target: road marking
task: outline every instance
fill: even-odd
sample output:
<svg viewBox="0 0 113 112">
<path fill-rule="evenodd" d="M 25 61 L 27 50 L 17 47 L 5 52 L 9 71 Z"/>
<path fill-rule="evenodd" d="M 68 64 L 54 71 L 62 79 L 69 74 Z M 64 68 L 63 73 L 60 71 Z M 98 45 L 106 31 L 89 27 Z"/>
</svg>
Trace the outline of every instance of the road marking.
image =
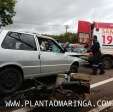
<svg viewBox="0 0 113 112">
<path fill-rule="evenodd" d="M 99 106 L 87 112 L 99 112 L 103 110 L 112 106 L 113 106 L 113 100 L 112 100 L 108 102 L 111 102 L 109 103 L 104 104 L 106 105 Z"/>
<path fill-rule="evenodd" d="M 113 76 L 112 78 L 101 81 L 90 85 L 90 87 L 91 89 L 99 86 L 110 82 L 113 81 Z"/>
<path fill-rule="evenodd" d="M 109 101 L 112 103 L 104 105 L 103 106 L 99 106 L 87 112 L 99 112 L 103 110 L 112 106 L 113 106 L 113 100 Z M 113 81 L 113 76 L 112 78 L 101 81 L 90 85 L 90 87 L 91 89 L 105 84 Z"/>
<path fill-rule="evenodd" d="M 27 112 L 31 110 L 32 109 L 26 108 L 22 108 L 20 109 L 14 110 L 11 112 Z"/>
</svg>

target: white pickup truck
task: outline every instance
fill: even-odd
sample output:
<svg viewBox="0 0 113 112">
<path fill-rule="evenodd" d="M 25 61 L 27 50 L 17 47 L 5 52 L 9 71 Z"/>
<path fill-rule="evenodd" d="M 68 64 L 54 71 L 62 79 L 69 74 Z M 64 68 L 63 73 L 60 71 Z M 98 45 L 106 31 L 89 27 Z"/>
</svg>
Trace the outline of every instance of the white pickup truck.
<svg viewBox="0 0 113 112">
<path fill-rule="evenodd" d="M 56 74 L 63 73 L 77 72 L 79 65 L 83 63 L 83 60 L 79 58 L 75 57 L 71 57 L 66 55 L 64 50 L 59 46 L 55 40 L 49 37 L 44 36 L 33 33 L 29 33 L 23 32 L 14 31 L 2 30 L 0 33 L 0 91 L 3 93 L 11 93 L 15 91 L 20 88 L 24 79 L 39 77 Z"/>
</svg>

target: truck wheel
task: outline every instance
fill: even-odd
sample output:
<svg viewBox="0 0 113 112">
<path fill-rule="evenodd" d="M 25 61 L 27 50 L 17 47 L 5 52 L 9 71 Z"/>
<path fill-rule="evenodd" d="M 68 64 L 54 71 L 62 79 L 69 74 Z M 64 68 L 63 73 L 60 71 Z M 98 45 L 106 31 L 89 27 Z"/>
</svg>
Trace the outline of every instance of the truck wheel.
<svg viewBox="0 0 113 112">
<path fill-rule="evenodd" d="M 104 67 L 105 69 L 109 69 L 112 68 L 113 64 L 113 60 L 109 57 L 104 57 L 103 60 Z"/>
<path fill-rule="evenodd" d="M 7 68 L 3 69 L 0 73 L 0 90 L 2 94 L 7 94 L 12 93 L 18 89 L 19 89 L 19 88 L 21 85 L 23 81 L 22 73 L 17 69 L 12 67 Z"/>
<path fill-rule="evenodd" d="M 78 71 L 78 65 L 76 64 L 72 64 L 70 68 L 70 73 L 77 73 Z"/>
</svg>

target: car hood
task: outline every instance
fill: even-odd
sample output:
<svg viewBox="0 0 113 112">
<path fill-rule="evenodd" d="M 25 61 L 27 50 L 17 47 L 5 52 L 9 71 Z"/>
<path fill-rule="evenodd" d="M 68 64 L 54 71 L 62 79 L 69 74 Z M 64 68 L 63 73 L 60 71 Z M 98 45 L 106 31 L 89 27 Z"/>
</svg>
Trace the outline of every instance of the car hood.
<svg viewBox="0 0 113 112">
<path fill-rule="evenodd" d="M 71 58 L 69 59 L 80 62 L 86 62 L 87 61 L 86 56 L 82 53 L 69 52 L 65 52 L 65 55 L 69 57 L 67 58 Z"/>
<path fill-rule="evenodd" d="M 69 59 L 75 61 L 79 61 L 77 62 L 85 61 L 79 57 L 75 56 L 72 56 L 70 52 L 70 54 L 66 53 L 65 54 L 68 58 Z"/>
<path fill-rule="evenodd" d="M 74 55 L 79 56 L 80 55 L 84 55 L 82 53 L 72 52 L 65 52 L 65 54 L 69 56 L 72 55 L 70 56 Z"/>
</svg>

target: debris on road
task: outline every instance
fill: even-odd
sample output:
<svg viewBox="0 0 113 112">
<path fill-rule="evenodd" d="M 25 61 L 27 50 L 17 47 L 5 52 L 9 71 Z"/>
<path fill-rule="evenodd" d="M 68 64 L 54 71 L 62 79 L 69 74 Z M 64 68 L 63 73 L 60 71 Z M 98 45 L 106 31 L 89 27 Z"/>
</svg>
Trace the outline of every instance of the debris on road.
<svg viewBox="0 0 113 112">
<path fill-rule="evenodd" d="M 78 80 L 74 77 L 72 76 L 75 74 L 71 75 L 70 76 L 70 82 L 68 81 L 67 76 L 62 74 L 63 75 L 58 75 L 58 77 L 53 77 L 45 79 L 45 81 L 37 80 L 38 79 L 27 80 L 24 82 L 24 86 L 19 90 L 13 94 L 11 95 L 5 96 L 0 99 L 1 105 L 2 103 L 1 107 L 3 107 L 5 106 L 4 101 L 7 100 L 20 100 L 23 106 L 24 99 L 25 100 L 33 101 L 38 100 L 56 100 L 54 99 L 61 100 L 67 100 L 72 99 L 79 100 L 85 99 L 85 95 L 86 93 L 89 94 L 90 92 L 90 85 L 89 80 L 83 79 L 85 80 Z M 47 85 L 45 82 L 47 81 L 50 81 L 50 84 L 53 80 L 54 83 Z M 35 110 L 40 109 L 36 107 L 32 109 Z M 11 109 L 13 108 L 12 106 Z M 20 106 L 19 108 L 21 108 Z"/>
</svg>

